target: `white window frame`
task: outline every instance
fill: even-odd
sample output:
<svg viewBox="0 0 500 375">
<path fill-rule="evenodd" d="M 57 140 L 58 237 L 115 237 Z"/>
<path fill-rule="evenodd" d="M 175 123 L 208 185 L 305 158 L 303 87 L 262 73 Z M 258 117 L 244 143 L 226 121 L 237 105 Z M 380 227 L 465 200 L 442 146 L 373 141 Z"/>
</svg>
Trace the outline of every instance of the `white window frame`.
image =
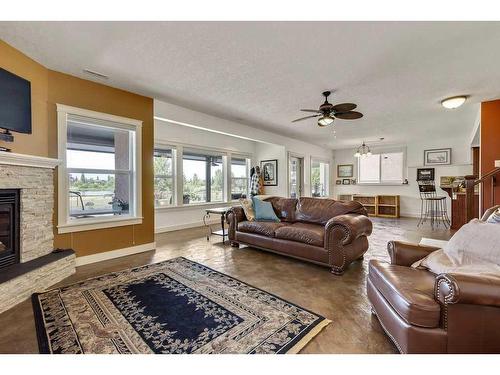
<svg viewBox="0 0 500 375">
<path fill-rule="evenodd" d="M 159 143 L 155 143 L 154 150 L 166 150 L 168 149 L 172 151 L 172 176 L 170 176 L 172 178 L 172 204 L 157 206 L 155 203 L 155 209 L 168 208 L 177 206 L 177 147 L 169 144 Z M 157 178 L 155 173 L 153 170 L 154 178 Z M 165 176 L 168 178 L 169 176 Z"/>
<path fill-rule="evenodd" d="M 331 189 L 330 184 L 331 176 L 331 168 L 332 164 L 330 160 L 323 158 L 311 156 L 310 161 L 309 176 L 310 174 L 310 192 L 312 197 L 313 188 L 312 177 L 313 162 L 318 162 L 323 163 L 328 165 L 327 169 L 328 177 L 327 175 L 326 188 L 326 195 L 323 197 L 329 197 Z"/>
<path fill-rule="evenodd" d="M 213 205 L 220 205 L 228 202 L 228 193 L 227 189 L 228 183 L 228 155 L 226 152 L 208 148 L 193 147 L 189 146 L 183 146 L 180 157 L 176 160 L 180 160 L 181 166 L 179 176 L 180 177 L 182 172 L 182 178 L 178 178 L 180 182 L 180 189 L 177 195 L 178 199 L 178 206 L 190 207 L 194 206 Z M 184 173 L 183 168 L 184 156 L 185 150 L 187 154 L 188 153 L 192 153 L 201 155 L 206 156 L 222 156 L 222 174 L 223 178 L 222 189 L 222 200 L 218 201 L 201 202 L 197 202 L 185 204 L 183 202 L 184 189 L 183 180 Z"/>
<path fill-rule="evenodd" d="M 156 206 L 155 211 L 163 211 L 201 208 L 208 207 L 214 207 L 237 202 L 230 199 L 231 195 L 231 185 L 230 162 L 231 157 L 244 158 L 249 160 L 248 177 L 250 180 L 250 167 L 254 159 L 253 154 L 242 152 L 236 152 L 229 149 L 195 145 L 186 143 L 165 141 L 159 138 L 155 140 L 155 148 L 175 148 L 176 152 L 174 163 L 174 176 L 175 204 L 168 206 Z M 205 153 L 208 155 L 217 155 L 223 157 L 223 172 L 224 176 L 223 193 L 223 201 L 215 202 L 204 202 L 183 204 L 183 178 L 178 178 L 183 175 L 183 159 L 184 149 L 190 152 Z"/>
<path fill-rule="evenodd" d="M 232 163 L 232 159 L 245 159 L 246 163 L 246 173 L 247 177 L 246 178 L 247 182 L 246 191 L 246 197 L 249 198 L 250 185 L 250 181 L 251 157 L 248 155 L 242 154 L 230 153 L 228 159 L 228 188 L 227 186 L 228 191 L 227 195 L 230 202 L 237 202 L 238 200 L 231 200 L 232 192 L 232 183 L 233 179 L 243 179 L 241 178 L 233 178 L 231 174 Z"/>
<path fill-rule="evenodd" d="M 360 178 L 360 167 L 361 157 L 357 158 L 357 184 L 361 185 L 365 185 L 386 186 L 402 185 L 405 179 L 406 173 L 405 174 L 407 159 L 406 147 L 400 148 L 378 149 L 372 150 L 372 155 L 379 155 L 379 182 L 362 182 Z M 389 153 L 403 153 L 403 160 L 401 168 L 402 168 L 401 172 L 402 180 L 397 182 L 393 181 L 385 181 L 381 180 L 382 172 L 382 163 L 380 159 L 382 154 L 386 154 Z"/>
<path fill-rule="evenodd" d="M 76 232 L 106 228 L 142 224 L 143 219 L 142 212 L 142 121 L 134 119 L 108 114 L 60 104 L 56 104 L 57 110 L 58 136 L 58 158 L 62 161 L 58 168 L 58 222 L 57 229 L 59 234 Z M 85 218 L 74 220 L 69 220 L 69 207 L 68 203 L 69 189 L 69 184 L 66 155 L 67 151 L 67 124 L 69 115 L 81 116 L 96 120 L 96 123 L 102 122 L 109 126 L 124 129 L 135 132 L 133 154 L 131 159 L 133 163 L 132 174 L 132 202 L 133 206 L 131 215 L 121 215 L 113 217 L 99 217 Z"/>
</svg>

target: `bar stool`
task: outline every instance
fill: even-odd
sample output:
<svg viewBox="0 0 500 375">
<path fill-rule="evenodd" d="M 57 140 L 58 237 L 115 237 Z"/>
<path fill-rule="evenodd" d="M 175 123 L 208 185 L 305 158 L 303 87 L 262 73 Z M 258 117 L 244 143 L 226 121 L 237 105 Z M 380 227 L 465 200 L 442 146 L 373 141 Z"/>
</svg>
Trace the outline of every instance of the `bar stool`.
<svg viewBox="0 0 500 375">
<path fill-rule="evenodd" d="M 431 228 L 434 229 L 442 223 L 446 229 L 451 226 L 451 222 L 447 213 L 446 197 L 437 195 L 434 181 L 417 181 L 419 189 L 421 204 L 420 219 L 417 227 L 425 223 L 429 219 L 431 224 Z"/>
</svg>

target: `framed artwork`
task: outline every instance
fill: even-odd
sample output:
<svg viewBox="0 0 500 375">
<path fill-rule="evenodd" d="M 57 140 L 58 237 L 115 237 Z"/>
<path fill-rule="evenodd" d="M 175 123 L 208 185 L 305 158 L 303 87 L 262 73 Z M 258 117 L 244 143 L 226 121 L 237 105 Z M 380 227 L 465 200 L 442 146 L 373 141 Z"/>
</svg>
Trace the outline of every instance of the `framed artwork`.
<svg viewBox="0 0 500 375">
<path fill-rule="evenodd" d="M 343 182 L 339 179 L 336 180 L 336 185 L 341 185 L 342 183 Z"/>
<path fill-rule="evenodd" d="M 418 168 L 417 171 L 417 181 L 433 181 L 435 178 L 435 169 L 433 168 Z"/>
<path fill-rule="evenodd" d="M 278 186 L 278 162 L 277 158 L 272 160 L 262 160 L 260 163 L 261 172 L 263 179 L 264 186 Z"/>
<path fill-rule="evenodd" d="M 351 183 L 352 185 L 356 184 L 356 179 L 351 179 Z"/>
<path fill-rule="evenodd" d="M 337 176 L 340 177 L 344 178 L 353 177 L 353 164 L 347 164 L 343 165 L 338 165 L 337 168 Z"/>
<path fill-rule="evenodd" d="M 451 164 L 451 148 L 444 148 L 442 149 L 436 149 L 424 150 L 424 165 L 444 165 Z"/>
<path fill-rule="evenodd" d="M 342 185 L 350 185 L 351 181 L 350 179 L 343 179 L 342 181 Z"/>
</svg>

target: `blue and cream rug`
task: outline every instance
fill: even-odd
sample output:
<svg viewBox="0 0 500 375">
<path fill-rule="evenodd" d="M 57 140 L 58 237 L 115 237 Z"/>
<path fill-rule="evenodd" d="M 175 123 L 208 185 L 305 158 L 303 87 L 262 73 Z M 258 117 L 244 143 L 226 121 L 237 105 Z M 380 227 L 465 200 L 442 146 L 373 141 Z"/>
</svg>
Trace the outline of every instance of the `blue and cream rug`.
<svg viewBox="0 0 500 375">
<path fill-rule="evenodd" d="M 325 318 L 273 295 L 197 263 L 184 258 L 177 258 L 167 261 L 90 279 L 65 287 L 32 296 L 40 352 L 45 353 L 296 353 L 325 327 L 331 322 Z"/>
</svg>

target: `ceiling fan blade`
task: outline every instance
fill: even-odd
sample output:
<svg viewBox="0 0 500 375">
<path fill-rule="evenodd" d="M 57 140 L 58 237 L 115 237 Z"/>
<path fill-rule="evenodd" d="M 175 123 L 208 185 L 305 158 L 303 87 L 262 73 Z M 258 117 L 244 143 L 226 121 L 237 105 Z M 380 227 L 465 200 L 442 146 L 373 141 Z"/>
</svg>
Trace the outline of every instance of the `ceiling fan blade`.
<svg viewBox="0 0 500 375">
<path fill-rule="evenodd" d="M 357 106 L 356 104 L 352 103 L 341 103 L 343 104 L 338 104 L 333 106 L 332 109 L 335 112 L 346 112 L 354 110 Z"/>
<path fill-rule="evenodd" d="M 364 116 L 363 115 L 363 114 L 359 112 L 353 111 L 349 111 L 347 112 L 340 113 L 336 113 L 333 115 L 337 118 L 347 120 L 351 120 L 358 119 Z"/>
<path fill-rule="evenodd" d="M 322 116 L 319 114 L 315 115 L 313 115 L 300 118 L 292 121 L 292 123 L 300 121 L 307 119 Z"/>
<path fill-rule="evenodd" d="M 312 109 L 301 109 L 301 111 L 308 112 L 318 113 L 322 113 L 321 111 Z"/>
</svg>

